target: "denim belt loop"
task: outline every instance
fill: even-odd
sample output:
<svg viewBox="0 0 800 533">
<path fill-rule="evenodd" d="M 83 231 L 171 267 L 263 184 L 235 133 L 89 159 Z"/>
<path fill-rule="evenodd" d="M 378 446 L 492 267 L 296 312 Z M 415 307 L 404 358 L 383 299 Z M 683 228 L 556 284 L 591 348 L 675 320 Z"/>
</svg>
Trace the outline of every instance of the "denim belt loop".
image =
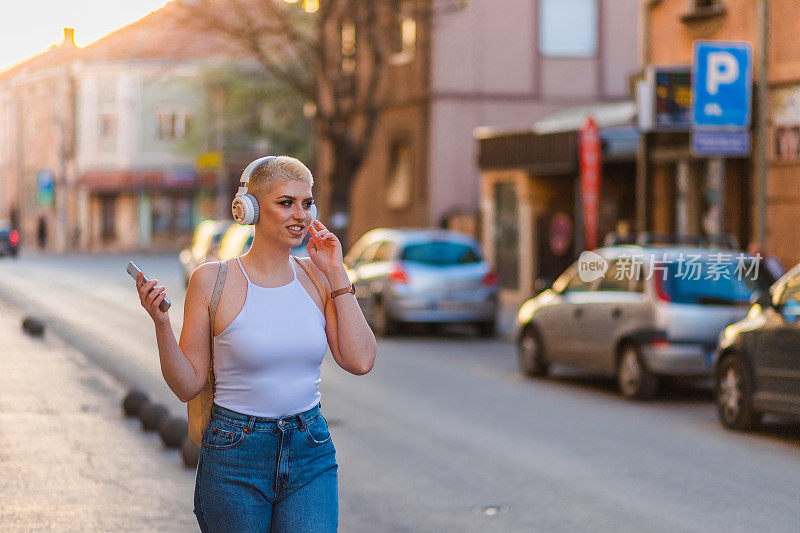
<svg viewBox="0 0 800 533">
<path fill-rule="evenodd" d="M 307 423 L 306 414 L 304 413 L 299 413 L 297 416 L 300 422 L 300 426 L 297 428 L 302 431 L 306 429 Z"/>
<path fill-rule="evenodd" d="M 249 433 L 253 433 L 255 424 L 256 418 L 251 416 L 252 417 L 248 417 L 248 423 L 245 432 L 249 434 Z"/>
</svg>

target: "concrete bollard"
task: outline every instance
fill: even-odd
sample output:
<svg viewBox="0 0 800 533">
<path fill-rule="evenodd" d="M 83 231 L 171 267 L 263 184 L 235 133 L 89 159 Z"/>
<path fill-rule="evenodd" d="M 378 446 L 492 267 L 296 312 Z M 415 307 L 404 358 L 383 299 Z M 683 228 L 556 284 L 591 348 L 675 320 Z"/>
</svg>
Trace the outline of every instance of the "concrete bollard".
<svg viewBox="0 0 800 533">
<path fill-rule="evenodd" d="M 130 417 L 139 416 L 140 408 L 149 403 L 149 399 L 148 395 L 141 391 L 132 388 L 125 396 L 122 403 L 123 410 L 126 417 Z"/>
<path fill-rule="evenodd" d="M 181 453 L 184 465 L 187 468 L 195 468 L 199 460 L 200 448 L 194 445 L 187 436 L 183 441 L 181 448 Z"/>
<path fill-rule="evenodd" d="M 156 431 L 161 420 L 169 415 L 168 409 L 164 405 L 151 403 L 142 407 L 139 415 L 142 425 L 142 429 L 145 431 Z"/>
<path fill-rule="evenodd" d="M 28 334 L 35 337 L 42 337 L 44 333 L 45 329 L 44 322 L 36 317 L 30 316 L 26 316 L 23 320 L 22 325 L 22 329 Z"/>
<path fill-rule="evenodd" d="M 179 448 L 185 438 L 188 434 L 188 423 L 185 419 L 178 417 L 163 417 L 158 426 L 158 430 L 163 443 L 168 448 Z"/>
</svg>

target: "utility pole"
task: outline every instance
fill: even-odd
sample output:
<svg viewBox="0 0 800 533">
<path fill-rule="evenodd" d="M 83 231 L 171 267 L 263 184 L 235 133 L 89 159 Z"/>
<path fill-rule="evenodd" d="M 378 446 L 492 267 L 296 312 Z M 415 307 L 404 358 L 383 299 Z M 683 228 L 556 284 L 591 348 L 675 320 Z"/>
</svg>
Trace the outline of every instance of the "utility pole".
<svg viewBox="0 0 800 533">
<path fill-rule="evenodd" d="M 759 54 L 757 94 L 757 154 L 756 159 L 757 163 L 756 222 L 756 237 L 761 246 L 766 246 L 766 239 L 767 235 L 766 226 L 767 180 L 767 133 L 768 111 L 768 79 L 769 57 L 769 35 L 768 31 L 769 13 L 769 0 L 758 0 L 758 26 Z"/>
</svg>

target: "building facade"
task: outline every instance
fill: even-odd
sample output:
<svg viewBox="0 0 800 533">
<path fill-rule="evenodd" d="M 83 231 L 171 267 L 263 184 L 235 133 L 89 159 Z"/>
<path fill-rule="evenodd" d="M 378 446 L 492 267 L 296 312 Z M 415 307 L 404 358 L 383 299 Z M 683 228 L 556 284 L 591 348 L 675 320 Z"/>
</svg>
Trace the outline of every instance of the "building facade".
<svg viewBox="0 0 800 533">
<path fill-rule="evenodd" d="M 793 230 L 799 222 L 800 192 L 798 173 L 800 161 L 800 54 L 794 45 L 794 38 L 800 29 L 797 1 L 771 0 L 766 2 L 767 16 L 761 17 L 760 2 L 741 0 L 686 1 L 680 0 L 648 1 L 645 49 L 649 65 L 670 65 L 687 67 L 692 64 L 692 43 L 697 40 L 742 41 L 751 43 L 753 50 L 754 95 L 757 94 L 762 64 L 766 65 L 767 91 L 767 109 L 760 108 L 755 97 L 752 109 L 752 151 L 750 157 L 724 160 L 723 195 L 713 176 L 718 173 L 712 160 L 692 157 L 687 133 L 655 134 L 650 137 L 648 165 L 652 179 L 650 186 L 652 213 L 649 223 L 653 229 L 671 231 L 707 232 L 710 228 L 705 224 L 709 210 L 716 209 L 715 197 L 722 196 L 722 231 L 736 235 L 742 246 L 759 241 L 762 233 L 764 242 L 758 243 L 763 251 L 780 259 L 787 269 L 800 261 L 800 254 L 794 240 Z M 759 152 L 760 140 L 756 125 L 763 114 L 767 122 L 764 153 Z M 766 32 L 768 47 L 766 59 L 762 62 L 760 45 L 762 32 Z M 759 168 L 762 158 L 766 167 L 766 183 L 759 184 Z M 760 221 L 758 203 L 764 189 L 765 219 Z"/>
<path fill-rule="evenodd" d="M 691 151 L 689 102 L 687 98 L 681 119 L 666 120 L 667 127 L 658 127 L 660 119 L 657 115 L 655 128 L 645 135 L 647 147 L 645 163 L 648 181 L 646 193 L 648 209 L 646 223 L 647 228 L 659 232 L 682 234 L 731 234 L 744 248 L 754 237 L 753 229 L 756 212 L 755 196 L 757 189 L 754 157 L 724 158 L 696 157 Z M 754 45 L 754 57 L 759 57 L 757 2 L 739 1 L 704 1 L 660 0 L 647 2 L 645 13 L 645 70 L 669 73 L 672 69 L 683 73 L 684 93 L 690 89 L 690 71 L 693 59 L 693 45 L 696 40 L 745 41 Z M 759 75 L 757 60 L 754 65 L 754 80 Z M 754 131 L 753 146 L 758 144 L 757 132 Z M 667 90 L 663 85 L 658 90 Z"/>
<path fill-rule="evenodd" d="M 787 269 L 800 262 L 800 249 L 797 245 L 795 231 L 800 224 L 800 51 L 795 44 L 800 27 L 800 20 L 797 16 L 800 6 L 794 0 L 770 0 L 767 27 L 769 45 L 768 66 L 769 101 L 767 149 L 766 155 L 768 163 L 766 190 L 766 236 L 763 250 L 778 257 Z"/>
<path fill-rule="evenodd" d="M 72 63 L 78 53 L 71 30 L 66 30 L 63 41 L 40 55 L 0 73 L 0 219 L 8 219 L 19 229 L 23 246 L 33 244 L 62 251 L 74 243 L 74 230 L 77 226 L 77 208 L 74 195 L 77 173 L 75 162 L 75 126 L 77 118 L 73 102 L 75 95 L 72 71 Z"/>
<path fill-rule="evenodd" d="M 598 236 L 601 243 L 605 234 L 623 227 L 631 227 L 635 220 L 636 149 L 639 135 L 635 126 L 636 108 L 630 97 L 630 80 L 642 66 L 638 52 L 640 11 L 640 2 L 586 2 L 559 3 L 538 2 L 536 17 L 532 77 L 541 103 L 550 106 L 521 125 L 510 126 L 487 119 L 484 127 L 475 129 L 473 140 L 481 173 L 480 210 L 482 225 L 481 239 L 488 255 L 496 266 L 501 287 L 500 300 L 513 309 L 535 292 L 536 280 L 551 281 L 585 248 L 580 165 L 580 132 L 589 116 L 599 125 L 602 164 L 598 205 Z"/>
<path fill-rule="evenodd" d="M 477 163 L 478 149 L 472 133 L 476 127 L 490 125 L 507 129 L 523 127 L 564 108 L 600 101 L 619 101 L 629 98 L 628 76 L 639 67 L 636 39 L 638 24 L 638 0 L 579 0 L 564 2 L 557 0 L 510 0 L 499 4 L 490 0 L 473 0 L 460 9 L 436 12 L 430 18 L 415 21 L 414 32 L 406 32 L 407 42 L 394 56 L 388 98 L 369 152 L 353 187 L 349 241 L 378 226 L 450 226 L 478 236 L 481 213 L 480 173 Z M 319 158 L 320 174 L 325 175 L 325 156 Z M 421 0 L 409 4 L 429 4 Z"/>
<path fill-rule="evenodd" d="M 23 245 L 55 251 L 131 251 L 140 249 L 174 251 L 187 242 L 197 220 L 219 214 L 215 195 L 224 188 L 223 197 L 230 198 L 236 185 L 235 168 L 240 162 L 231 162 L 231 171 L 202 165 L 202 155 L 212 147 L 214 133 L 210 126 L 210 96 L 203 82 L 204 71 L 242 58 L 222 39 L 189 32 L 181 20 L 178 3 L 173 3 L 83 48 L 75 48 L 72 30 L 66 29 L 64 42 L 0 74 L 0 218 L 9 218 L 19 228 Z"/>
</svg>

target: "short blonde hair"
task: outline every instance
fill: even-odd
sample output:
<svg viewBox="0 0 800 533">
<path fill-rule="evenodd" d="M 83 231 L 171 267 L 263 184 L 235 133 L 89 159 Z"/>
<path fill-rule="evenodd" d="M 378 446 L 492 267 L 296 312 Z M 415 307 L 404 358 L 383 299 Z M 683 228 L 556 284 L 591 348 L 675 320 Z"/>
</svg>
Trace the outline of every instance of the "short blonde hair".
<svg viewBox="0 0 800 533">
<path fill-rule="evenodd" d="M 311 171 L 298 159 L 288 156 L 276 156 L 275 158 L 261 164 L 254 169 L 251 175 L 248 190 L 251 194 L 258 195 L 265 193 L 276 183 L 281 182 L 298 181 L 302 181 L 313 187 L 313 177 Z"/>
</svg>

